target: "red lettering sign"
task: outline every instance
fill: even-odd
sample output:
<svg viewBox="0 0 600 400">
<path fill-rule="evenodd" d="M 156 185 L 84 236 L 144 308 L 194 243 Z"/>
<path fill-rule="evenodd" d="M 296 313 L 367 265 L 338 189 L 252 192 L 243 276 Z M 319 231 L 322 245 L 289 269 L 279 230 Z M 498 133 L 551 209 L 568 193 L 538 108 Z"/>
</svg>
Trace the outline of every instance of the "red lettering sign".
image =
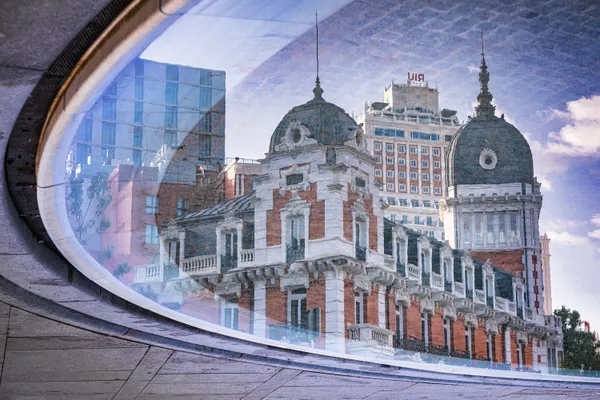
<svg viewBox="0 0 600 400">
<path fill-rule="evenodd" d="M 409 71 L 408 76 L 408 80 L 410 81 L 423 82 L 425 81 L 424 76 L 424 74 L 410 73 Z"/>
</svg>

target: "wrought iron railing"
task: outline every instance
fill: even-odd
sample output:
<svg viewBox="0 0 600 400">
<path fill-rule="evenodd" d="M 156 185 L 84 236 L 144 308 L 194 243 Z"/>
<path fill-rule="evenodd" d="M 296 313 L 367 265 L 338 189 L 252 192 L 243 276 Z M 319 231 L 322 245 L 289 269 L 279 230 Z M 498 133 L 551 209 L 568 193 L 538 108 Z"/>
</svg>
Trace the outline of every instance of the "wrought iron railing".
<svg viewBox="0 0 600 400">
<path fill-rule="evenodd" d="M 229 270 L 237 267 L 237 254 L 224 254 L 226 255 L 221 255 L 221 273 L 225 273 L 229 271 Z"/>
<path fill-rule="evenodd" d="M 283 341 L 290 343 L 309 343 L 317 337 L 319 336 L 319 332 L 312 331 L 308 329 L 301 327 L 296 326 L 289 324 L 269 324 L 269 338 L 274 340 Z"/>
<path fill-rule="evenodd" d="M 488 307 L 493 308 L 494 306 L 494 298 L 490 296 L 487 296 L 486 303 Z"/>
<path fill-rule="evenodd" d="M 451 293 L 453 293 L 453 285 L 452 281 L 445 280 L 444 283 L 444 291 Z"/>
<path fill-rule="evenodd" d="M 366 260 L 366 247 L 362 247 L 357 242 L 355 245 L 355 255 L 357 260 L 365 262 Z"/>
<path fill-rule="evenodd" d="M 523 307 L 517 307 L 517 315 L 519 318 L 523 318 Z"/>
<path fill-rule="evenodd" d="M 303 243 L 299 243 L 301 244 L 288 244 L 286 250 L 286 261 L 289 265 L 290 264 L 298 260 L 304 259 L 305 255 L 305 248 Z"/>
<path fill-rule="evenodd" d="M 430 286 L 430 280 L 431 282 L 430 275 L 430 274 L 425 272 L 422 272 L 422 285 L 426 286 Z"/>
<path fill-rule="evenodd" d="M 402 276 L 406 276 L 406 268 L 405 264 L 397 260 L 396 265 L 396 272 Z"/>
<path fill-rule="evenodd" d="M 396 347 L 402 349 L 409 351 L 418 352 L 427 352 L 427 344 L 423 340 L 408 336 L 404 338 L 397 338 L 396 343 Z"/>
<path fill-rule="evenodd" d="M 472 301 L 473 297 L 473 290 L 468 288 L 465 290 L 466 294 L 466 298 L 471 299 Z"/>
</svg>

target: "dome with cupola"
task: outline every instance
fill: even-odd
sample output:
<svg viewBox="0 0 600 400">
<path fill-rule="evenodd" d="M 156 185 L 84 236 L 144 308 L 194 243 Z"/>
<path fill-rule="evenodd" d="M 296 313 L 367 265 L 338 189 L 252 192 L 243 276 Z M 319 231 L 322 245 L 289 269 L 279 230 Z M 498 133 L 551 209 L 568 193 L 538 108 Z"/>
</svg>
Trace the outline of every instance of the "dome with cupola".
<svg viewBox="0 0 600 400">
<path fill-rule="evenodd" d="M 307 103 L 293 107 L 282 119 L 271 136 L 269 152 L 275 152 L 288 151 L 294 148 L 311 144 L 317 144 L 327 146 L 340 146 L 347 145 L 365 151 L 366 145 L 362 131 L 353 118 L 337 105 L 327 102 L 322 96 L 323 91 L 320 86 L 319 78 L 317 76 L 316 85 L 313 91 L 315 97 Z"/>
<path fill-rule="evenodd" d="M 495 115 L 495 107 L 491 104 L 493 97 L 488 88 L 489 76 L 484 56 L 483 55 L 479 75 L 480 89 L 476 114 L 456 132 L 449 147 L 446 166 L 446 176 L 448 187 L 463 185 L 488 184 L 506 184 L 511 183 L 534 184 L 534 176 L 532 152 L 526 139 L 516 127 L 504 120 L 503 114 L 500 118 Z"/>
</svg>

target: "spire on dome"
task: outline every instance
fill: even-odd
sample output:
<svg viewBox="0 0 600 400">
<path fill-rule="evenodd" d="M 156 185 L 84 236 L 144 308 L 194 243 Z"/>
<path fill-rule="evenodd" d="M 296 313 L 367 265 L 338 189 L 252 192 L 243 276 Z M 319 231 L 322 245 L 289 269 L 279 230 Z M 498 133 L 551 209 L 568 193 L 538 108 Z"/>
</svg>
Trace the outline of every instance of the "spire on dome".
<svg viewBox="0 0 600 400">
<path fill-rule="evenodd" d="M 322 99 L 323 90 L 320 85 L 319 72 L 319 44 L 318 21 L 318 13 L 316 10 L 315 14 L 316 30 L 316 67 L 317 71 L 315 83 L 316 85 L 314 89 L 313 90 L 315 97 L 314 99 Z"/>
<path fill-rule="evenodd" d="M 476 113 L 477 117 L 487 117 L 494 116 L 495 108 L 492 104 L 493 95 L 489 91 L 488 85 L 489 81 L 489 72 L 487 71 L 487 67 L 485 59 L 484 49 L 483 32 L 483 27 L 481 30 L 482 54 L 481 52 L 482 59 L 480 67 L 479 79 L 480 83 L 480 92 L 478 96 L 477 95 L 478 104 L 476 108 Z"/>
</svg>

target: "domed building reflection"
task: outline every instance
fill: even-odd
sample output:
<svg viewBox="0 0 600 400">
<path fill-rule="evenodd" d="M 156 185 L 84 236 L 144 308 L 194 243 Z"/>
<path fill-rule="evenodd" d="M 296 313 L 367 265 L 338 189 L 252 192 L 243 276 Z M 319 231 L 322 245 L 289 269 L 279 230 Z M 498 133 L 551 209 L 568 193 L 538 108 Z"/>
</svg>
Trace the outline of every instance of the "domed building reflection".
<svg viewBox="0 0 600 400">
<path fill-rule="evenodd" d="M 380 197 L 381 184 L 375 177 L 373 160 L 360 126 L 340 108 L 324 100 L 318 78 L 313 99 L 285 114 L 271 137 L 269 152 L 260 163 L 260 173 L 253 179 L 255 190 L 196 212 L 187 213 L 166 222 L 160 234 L 160 262 L 136 269 L 133 287 L 149 296 L 173 296 L 181 312 L 216 324 L 262 337 L 343 353 L 389 358 L 405 358 L 507 369 L 546 371 L 561 357 L 562 343 L 561 323 L 555 316 L 543 315 L 538 220 L 542 197 L 534 176 L 531 150 L 517 129 L 495 115 L 487 85 L 489 75 L 483 58 L 480 75 L 481 89 L 475 116 L 453 137 L 447 161 L 448 199 L 442 203 L 447 242 L 437 241 L 383 217 L 386 204 Z"/>
</svg>

